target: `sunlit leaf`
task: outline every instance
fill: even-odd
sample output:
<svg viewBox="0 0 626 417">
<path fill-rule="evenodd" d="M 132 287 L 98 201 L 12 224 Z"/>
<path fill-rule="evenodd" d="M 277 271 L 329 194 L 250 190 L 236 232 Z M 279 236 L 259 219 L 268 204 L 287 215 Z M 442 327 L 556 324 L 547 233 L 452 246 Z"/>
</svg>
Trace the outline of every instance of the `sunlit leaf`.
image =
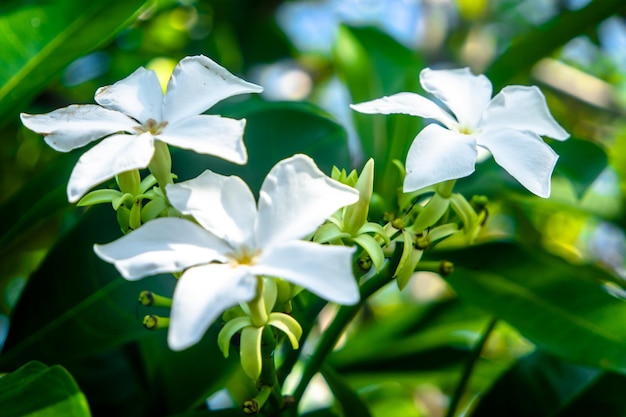
<svg viewBox="0 0 626 417">
<path fill-rule="evenodd" d="M 508 243 L 492 243 L 457 252 L 448 252 L 440 254 L 455 263 L 455 272 L 446 278 L 461 298 L 508 322 L 534 343 L 549 352 L 570 361 L 624 373 L 626 372 L 626 322 L 620 318 L 626 314 L 626 303 L 612 296 L 602 287 L 602 283 L 614 279 L 607 271 L 590 265 L 573 265 L 560 258 L 543 252 L 538 249 L 532 250 Z"/>
<path fill-rule="evenodd" d="M 78 57 L 111 40 L 115 34 L 137 17 L 146 0 L 119 0 L 103 2 L 99 1 L 86 3 L 76 0 L 47 1 L 41 0 L 26 2 L 11 0 L 0 5 L 0 31 L 3 35 L 0 50 L 0 117 L 0 125 L 13 115 L 24 108 L 25 103 L 36 94 L 66 66 Z"/>
<path fill-rule="evenodd" d="M 64 416 L 83 417 L 91 416 L 90 410 L 85 397 L 71 375 L 62 367 L 57 365 L 49 367 L 39 362 L 31 361 L 15 371 L 0 378 L 0 408 L 2 416 L 11 417 L 60 417 Z"/>
</svg>

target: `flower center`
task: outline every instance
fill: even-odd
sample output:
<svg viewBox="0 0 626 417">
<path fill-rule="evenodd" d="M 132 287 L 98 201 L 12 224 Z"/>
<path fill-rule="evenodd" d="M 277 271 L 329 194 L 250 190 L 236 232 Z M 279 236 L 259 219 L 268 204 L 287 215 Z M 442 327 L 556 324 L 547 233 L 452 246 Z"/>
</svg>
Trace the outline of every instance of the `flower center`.
<svg viewBox="0 0 626 417">
<path fill-rule="evenodd" d="M 168 123 L 167 121 L 158 122 L 153 119 L 148 119 L 143 126 L 134 127 L 139 134 L 147 132 L 151 133 L 153 135 L 157 135 L 161 133 Z"/>
<path fill-rule="evenodd" d="M 244 265 L 254 265 L 257 261 L 262 251 L 250 249 L 244 246 L 237 250 L 233 253 L 228 255 L 230 260 L 229 265 L 233 268 Z"/>
<path fill-rule="evenodd" d="M 462 134 L 470 135 L 470 134 L 474 133 L 472 128 L 468 126 L 459 126 L 458 132 Z"/>
</svg>

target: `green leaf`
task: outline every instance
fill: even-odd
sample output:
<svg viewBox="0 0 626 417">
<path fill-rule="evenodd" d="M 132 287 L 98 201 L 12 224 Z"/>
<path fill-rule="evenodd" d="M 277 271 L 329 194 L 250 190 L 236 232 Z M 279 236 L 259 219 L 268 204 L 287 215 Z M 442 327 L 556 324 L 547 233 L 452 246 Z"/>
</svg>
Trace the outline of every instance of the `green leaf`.
<svg viewBox="0 0 626 417">
<path fill-rule="evenodd" d="M 528 249 L 509 243 L 491 243 L 457 251 L 438 253 L 455 264 L 455 272 L 446 278 L 461 298 L 508 322 L 539 347 L 551 353 L 570 361 L 624 373 L 626 369 L 626 322 L 620 318 L 626 314 L 626 303 L 610 295 L 600 284 L 615 279 L 606 270 L 589 265 L 573 265 L 558 257 L 542 252 L 538 248 Z"/>
<path fill-rule="evenodd" d="M 584 417 L 593 415 L 604 416 L 622 416 L 626 415 L 626 403 L 623 399 L 623 394 L 626 389 L 626 376 L 620 374 L 605 372 L 593 381 L 584 392 L 581 393 L 568 404 L 558 415 L 562 417 Z"/>
<path fill-rule="evenodd" d="M 0 4 L 0 31 L 3 35 L 0 48 L 0 126 L 6 122 L 69 64 L 81 56 L 108 42 L 122 29 L 135 20 L 146 0 L 120 0 L 85 2 L 77 0 L 62 0 L 54 1 L 38 0 L 26 2 L 13 0 Z"/>
<path fill-rule="evenodd" d="M 172 152 L 174 171 L 182 178 L 190 178 L 198 175 L 207 168 L 225 174 L 233 174 L 241 177 L 248 183 L 252 190 L 258 190 L 267 173 L 279 161 L 298 153 L 305 153 L 314 159 L 320 168 L 329 175 L 334 165 L 345 167 L 350 166 L 350 161 L 345 130 L 326 113 L 314 105 L 306 103 L 276 102 L 265 102 L 254 98 L 245 102 L 233 102 L 225 103 L 211 110 L 217 114 L 235 118 L 243 118 L 247 120 L 244 138 L 249 158 L 247 165 L 238 166 L 210 156 L 194 154 L 188 151 L 180 152 L 176 151 Z"/>
<path fill-rule="evenodd" d="M 86 399 L 71 375 L 62 367 L 57 365 L 49 367 L 39 362 L 32 361 L 17 370 L 0 378 L 0 406 L 1 414 L 6 417 L 59 417 L 66 416 L 79 417 L 83 416 L 87 417 L 91 415 Z"/>
<path fill-rule="evenodd" d="M 331 367 L 325 364 L 323 364 L 320 370 L 329 387 L 333 393 L 342 410 L 344 415 L 348 416 L 371 417 L 371 413 L 362 399 L 358 395 L 338 373 Z"/>
<path fill-rule="evenodd" d="M 445 368 L 462 363 L 467 357 L 468 353 L 483 327 L 487 316 L 474 307 L 457 299 L 453 299 L 428 305 L 405 306 L 399 311 L 389 317 L 379 318 L 372 326 L 361 326 L 360 331 L 351 337 L 343 348 L 334 352 L 329 358 L 329 363 L 342 374 L 367 372 L 374 373 L 430 371 Z M 390 343 L 380 343 L 384 340 L 393 341 Z"/>
<path fill-rule="evenodd" d="M 571 11 L 565 10 L 550 20 L 538 26 L 517 40 L 500 56 L 492 63 L 486 74 L 494 86 L 494 91 L 498 91 L 518 75 L 530 70 L 534 64 L 542 58 L 550 55 L 553 51 L 578 35 L 583 34 L 612 15 L 626 8 L 622 0 L 595 0 L 579 10 Z"/>
<path fill-rule="evenodd" d="M 602 373 L 599 369 L 567 363 L 539 350 L 521 359 L 503 375 L 499 378 L 489 390 L 481 396 L 480 402 L 472 412 L 472 417 L 514 415 L 518 417 L 544 417 L 556 415 L 592 385 Z M 600 413 L 597 415 L 610 415 Z"/>
<path fill-rule="evenodd" d="M 209 329 L 200 342 L 183 351 L 173 351 L 167 346 L 166 332 L 161 332 L 160 337 L 142 338 L 139 343 L 145 376 L 154 382 L 156 392 L 163 408 L 172 413 L 179 413 L 191 410 L 202 405 L 207 398 L 217 391 L 225 387 L 232 374 L 241 367 L 240 363 L 236 354 L 226 359 L 218 348 L 217 337 L 222 324 L 218 319 Z"/>
<path fill-rule="evenodd" d="M 137 298 L 140 290 L 150 290 L 158 294 L 171 295 L 174 282 L 173 277 L 154 277 L 135 282 L 129 282 L 121 278 L 113 266 L 99 259 L 93 252 L 92 244 L 108 242 L 120 236 L 119 228 L 114 220 L 114 214 L 109 206 L 94 206 L 83 218 L 79 225 L 62 237 L 30 279 L 17 305 L 12 313 L 10 330 L 0 360 L 0 366 L 14 368 L 31 359 L 36 359 L 48 363 L 69 363 L 110 349 L 148 334 L 142 327 L 137 308 Z"/>
<path fill-rule="evenodd" d="M 589 141 L 576 138 L 571 138 L 564 142 L 558 142 L 554 141 L 550 145 L 559 156 L 558 162 L 556 166 L 555 173 L 565 176 L 571 183 L 578 197 L 581 197 L 585 191 L 608 165 L 608 157 L 604 149 L 598 145 Z"/>
<path fill-rule="evenodd" d="M 375 28 L 341 26 L 333 52 L 337 73 L 347 85 L 354 103 L 372 100 L 383 96 L 417 89 L 419 72 L 425 65 L 414 52 L 400 44 L 388 35 Z M 375 190 L 389 200 L 395 197 L 396 188 L 400 181 L 398 172 L 391 162 L 394 158 L 404 161 L 410 144 L 418 132 L 418 127 L 421 122 L 419 118 L 403 115 L 379 115 L 363 114 L 353 111 L 352 113 L 365 157 L 374 157 L 376 163 Z"/>
</svg>

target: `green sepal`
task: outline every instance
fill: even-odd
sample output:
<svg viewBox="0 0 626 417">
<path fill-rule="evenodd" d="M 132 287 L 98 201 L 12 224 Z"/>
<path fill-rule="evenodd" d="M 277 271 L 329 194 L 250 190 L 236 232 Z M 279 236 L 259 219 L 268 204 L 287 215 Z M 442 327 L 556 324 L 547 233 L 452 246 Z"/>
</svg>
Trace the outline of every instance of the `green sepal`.
<svg viewBox="0 0 626 417">
<path fill-rule="evenodd" d="M 389 246 L 391 242 L 383 226 L 377 223 L 371 222 L 367 222 L 358 230 L 357 235 L 368 233 L 373 233 L 379 236 L 383 239 L 385 246 Z"/>
<path fill-rule="evenodd" d="M 478 221 L 478 217 L 474 209 L 471 204 L 467 201 L 463 195 L 459 193 L 455 193 L 451 196 L 450 201 L 453 211 L 458 215 L 462 222 L 465 233 L 471 236 L 473 231 L 477 225 Z"/>
<path fill-rule="evenodd" d="M 348 233 L 341 231 L 339 227 L 334 223 L 325 223 L 319 227 L 316 232 L 313 240 L 318 243 L 328 243 L 340 239 L 352 237 Z"/>
<path fill-rule="evenodd" d="M 141 219 L 144 223 L 154 219 L 160 216 L 168 207 L 166 200 L 162 198 L 157 198 L 152 200 L 145 204 L 141 211 Z"/>
<path fill-rule="evenodd" d="M 141 201 L 137 200 L 133 202 L 133 204 L 130 211 L 129 220 L 129 227 L 134 230 L 138 229 L 141 225 Z"/>
<path fill-rule="evenodd" d="M 142 194 L 146 193 L 150 188 L 154 187 L 157 183 L 157 181 L 153 174 L 149 174 L 142 180 L 139 186 L 139 193 Z"/>
<path fill-rule="evenodd" d="M 413 240 L 412 233 L 407 230 L 402 230 L 403 240 L 403 249 L 400 261 L 394 275 L 398 286 L 401 291 L 406 286 L 422 256 L 423 251 L 413 248 Z"/>
<path fill-rule="evenodd" d="M 283 313 L 271 313 L 269 319 L 268 324 L 282 331 L 289 339 L 293 349 L 299 349 L 299 341 L 302 334 L 302 329 L 298 321 L 291 316 Z"/>
<path fill-rule="evenodd" d="M 446 198 L 436 193 L 427 204 L 423 207 L 422 211 L 418 214 L 417 218 L 411 228 L 416 232 L 419 232 L 435 225 L 443 216 L 448 209 L 450 204 L 450 198 Z"/>
<path fill-rule="evenodd" d="M 130 206 L 130 204 L 134 204 L 136 197 L 133 195 L 129 193 L 125 193 L 125 194 L 120 193 L 119 195 L 111 200 L 114 210 L 119 210 L 119 209 L 122 205 L 126 205 L 127 202 Z"/>
<path fill-rule="evenodd" d="M 242 329 L 241 333 L 240 348 L 240 357 L 242 368 L 248 377 L 255 381 L 259 378 L 262 368 L 262 359 L 261 344 L 264 327 L 259 327 L 249 326 Z"/>
<path fill-rule="evenodd" d="M 378 241 L 373 237 L 369 235 L 365 234 L 361 234 L 351 239 L 366 251 L 370 257 L 377 271 L 381 270 L 384 260 L 384 254 L 382 249 Z"/>
<path fill-rule="evenodd" d="M 79 207 L 88 206 L 97 204 L 108 203 L 112 203 L 113 199 L 119 198 L 123 195 L 120 191 L 111 189 L 101 189 L 90 192 L 84 196 L 75 204 Z"/>
<path fill-rule="evenodd" d="M 228 358 L 229 354 L 230 341 L 235 334 L 239 331 L 245 327 L 253 325 L 252 324 L 248 316 L 238 317 L 232 319 L 226 323 L 220 331 L 217 338 L 218 345 L 223 354 L 225 358 Z"/>
</svg>

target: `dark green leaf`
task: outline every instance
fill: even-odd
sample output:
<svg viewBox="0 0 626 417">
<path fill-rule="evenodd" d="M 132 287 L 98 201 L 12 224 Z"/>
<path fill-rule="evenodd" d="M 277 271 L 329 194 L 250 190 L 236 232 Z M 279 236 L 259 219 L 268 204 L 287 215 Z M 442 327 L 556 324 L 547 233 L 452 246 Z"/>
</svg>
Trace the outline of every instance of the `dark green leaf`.
<svg viewBox="0 0 626 417">
<path fill-rule="evenodd" d="M 359 396 L 337 372 L 331 367 L 327 365 L 323 365 L 320 371 L 334 395 L 342 410 L 345 416 L 350 416 L 369 417 L 371 414 L 367 406 Z"/>
<path fill-rule="evenodd" d="M 521 359 L 501 377 L 495 383 L 482 397 L 478 405 L 471 414 L 475 417 L 486 416 L 538 417 L 556 415 L 586 389 L 593 384 L 602 372 L 597 369 L 568 363 L 545 353 L 541 351 L 536 351 Z"/>
<path fill-rule="evenodd" d="M 620 372 L 626 372 L 626 322 L 620 318 L 626 313 L 626 303 L 610 295 L 600 284 L 614 278 L 606 271 L 591 265 L 573 265 L 555 256 L 542 252 L 536 248 L 532 250 L 508 243 L 492 243 L 454 252 L 440 254 L 455 263 L 455 272 L 446 278 L 461 298 L 508 322 L 534 343 L 545 350 L 570 361 Z"/>
<path fill-rule="evenodd" d="M 612 15 L 626 8 L 623 0 L 595 0 L 583 8 L 573 11 L 565 11 L 527 33 L 511 45 L 509 49 L 496 59 L 487 71 L 487 75 L 494 85 L 494 91 L 498 91 L 518 75 L 527 71 L 540 59 L 550 55 L 553 51 L 578 35 L 584 33 Z"/>
<path fill-rule="evenodd" d="M 91 414 L 85 397 L 71 375 L 62 367 L 57 365 L 49 367 L 39 362 L 34 361 L 26 364 L 17 370 L 0 378 L 0 413 L 6 417 L 30 416 L 51 417 L 63 417 L 67 416 L 78 417 L 84 416 L 89 417 Z"/>
<path fill-rule="evenodd" d="M 581 393 L 569 403 L 566 408 L 556 415 L 563 417 L 583 417 L 595 415 L 600 416 L 626 416 L 626 402 L 623 397 L 626 387 L 626 376 L 619 374 L 606 372 L 597 378 L 588 387 L 585 392 Z"/>
<path fill-rule="evenodd" d="M 347 85 L 354 103 L 372 100 L 383 96 L 417 89 L 419 72 L 424 66 L 415 53 L 397 42 L 393 38 L 377 29 L 368 27 L 363 28 L 342 26 L 339 31 L 337 40 L 333 50 L 337 72 Z M 363 114 L 353 111 L 353 116 L 365 158 L 374 157 L 376 162 L 375 190 L 387 198 L 394 197 L 399 181 L 398 171 L 391 163 L 392 159 L 398 159 L 403 162 L 409 147 L 417 132 L 420 119 L 404 115 L 377 115 Z"/>
<path fill-rule="evenodd" d="M 565 176 L 571 183 L 577 195 L 580 197 L 606 167 L 608 163 L 608 158 L 606 152 L 599 146 L 592 142 L 575 138 L 571 138 L 564 142 L 552 142 L 551 146 L 559 156 L 559 159 L 555 171 L 555 173 Z"/>
<path fill-rule="evenodd" d="M 247 121 L 244 139 L 248 151 L 249 159 L 246 165 L 238 166 L 220 159 L 191 153 L 187 151 L 172 153 L 174 170 L 181 178 L 195 177 L 207 168 L 222 173 L 233 174 L 241 177 L 248 183 L 252 190 L 258 190 L 263 180 L 273 165 L 285 158 L 290 157 L 297 153 L 305 153 L 314 159 L 320 168 L 329 175 L 333 165 L 341 167 L 349 167 L 350 163 L 345 130 L 326 113 L 314 105 L 305 103 L 271 102 L 264 102 L 257 99 L 253 99 L 245 102 L 232 102 L 226 103 L 211 110 L 225 116 L 237 118 L 245 118 Z"/>
<path fill-rule="evenodd" d="M 79 225 L 60 240 L 30 279 L 12 315 L 11 327 L 0 362 L 3 367 L 15 367 L 31 359 L 59 363 L 75 360 L 106 350 L 145 335 L 137 310 L 137 297 L 140 291 L 146 289 L 171 296 L 174 278 L 168 277 L 156 277 L 131 283 L 121 278 L 114 267 L 97 258 L 92 249 L 93 243 L 105 243 L 120 236 L 119 228 L 113 219 L 115 215 L 109 206 L 98 206 L 88 211 Z"/>
<path fill-rule="evenodd" d="M 54 1 L 38 0 L 26 2 L 14 0 L 0 4 L 0 31 L 3 35 L 0 50 L 0 126 L 23 108 L 28 101 L 74 60 L 111 40 L 115 34 L 136 18 L 146 0 L 121 0 L 85 2 L 77 0 L 64 0 Z"/>
</svg>

